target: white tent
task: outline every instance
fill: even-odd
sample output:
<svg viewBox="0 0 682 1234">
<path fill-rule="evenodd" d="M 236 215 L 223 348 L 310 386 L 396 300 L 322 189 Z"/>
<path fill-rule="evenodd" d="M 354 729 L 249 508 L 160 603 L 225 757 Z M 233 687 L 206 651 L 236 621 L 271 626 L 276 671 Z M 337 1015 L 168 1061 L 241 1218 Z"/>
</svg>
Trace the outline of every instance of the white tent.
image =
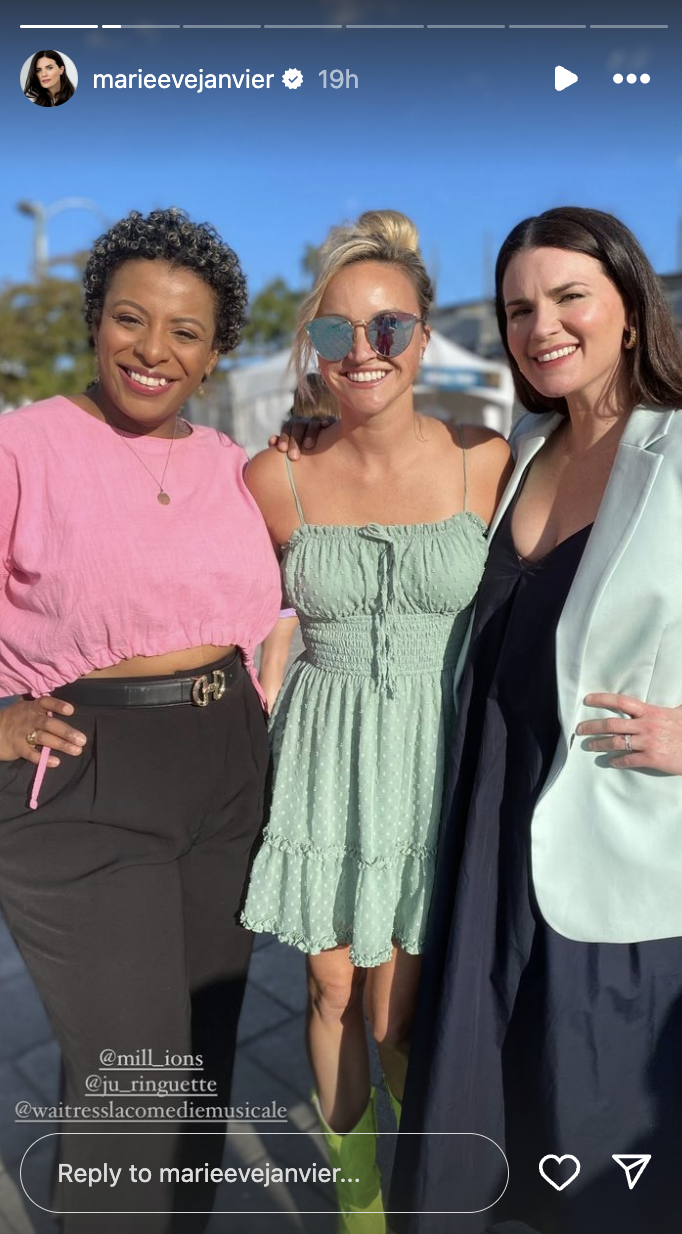
<svg viewBox="0 0 682 1234">
<path fill-rule="evenodd" d="M 291 354 L 289 349 L 275 353 L 263 361 L 235 366 L 227 373 L 228 401 L 230 421 L 225 427 L 230 436 L 246 449 L 250 457 L 266 446 L 268 437 L 278 429 L 292 407 L 293 394 L 296 384 L 295 374 L 289 363 Z"/>
<path fill-rule="evenodd" d="M 420 411 L 444 419 L 485 425 L 507 435 L 511 427 L 514 396 L 513 382 L 508 365 L 483 359 L 432 330 L 416 389 L 416 403 Z"/>
<path fill-rule="evenodd" d="M 453 343 L 438 333 L 432 332 L 415 391 L 418 410 L 442 418 L 486 425 L 506 434 L 511 426 L 513 385 L 507 365 L 487 361 Z M 236 365 L 226 374 L 228 417 L 220 416 L 221 426 L 252 455 L 265 446 L 268 436 L 277 430 L 292 406 L 295 376 L 289 364 L 290 351 L 280 351 L 257 363 Z"/>
</svg>

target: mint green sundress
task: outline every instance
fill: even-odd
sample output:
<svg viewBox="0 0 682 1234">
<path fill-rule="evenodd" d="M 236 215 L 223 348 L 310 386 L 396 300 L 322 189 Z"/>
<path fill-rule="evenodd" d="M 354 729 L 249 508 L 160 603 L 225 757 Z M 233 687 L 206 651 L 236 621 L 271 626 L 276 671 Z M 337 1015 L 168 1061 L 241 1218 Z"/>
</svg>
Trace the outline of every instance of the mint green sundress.
<svg viewBox="0 0 682 1234">
<path fill-rule="evenodd" d="M 307 524 L 286 462 L 300 520 L 283 551 L 282 566 L 285 602 L 297 610 L 305 650 L 289 670 L 271 717 L 272 789 L 269 819 L 253 868 L 242 921 L 250 930 L 269 933 L 311 955 L 347 943 L 353 964 L 370 968 L 391 959 L 394 944 L 414 955 L 422 951 L 434 870 L 443 788 L 454 718 L 453 674 L 487 556 L 486 524 L 466 507 L 466 453 L 464 510 L 447 519 L 428 524 L 355 526 Z"/>
</svg>

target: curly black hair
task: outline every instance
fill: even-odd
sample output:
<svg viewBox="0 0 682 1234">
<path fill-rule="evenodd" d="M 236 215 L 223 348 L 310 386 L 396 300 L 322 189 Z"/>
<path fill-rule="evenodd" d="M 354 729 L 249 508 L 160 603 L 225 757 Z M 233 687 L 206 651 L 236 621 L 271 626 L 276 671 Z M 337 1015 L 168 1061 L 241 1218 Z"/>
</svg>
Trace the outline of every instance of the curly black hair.
<svg viewBox="0 0 682 1234">
<path fill-rule="evenodd" d="M 136 210 L 120 220 L 95 242 L 83 275 L 85 319 L 89 326 L 99 323 L 108 286 L 114 272 L 127 261 L 136 259 L 165 261 L 176 267 L 190 270 L 204 280 L 216 295 L 217 320 L 214 346 L 221 353 L 227 353 L 237 346 L 247 318 L 247 285 L 236 254 L 221 238 L 211 225 L 191 222 L 185 211 L 177 208 L 154 210 L 146 217 Z"/>
</svg>

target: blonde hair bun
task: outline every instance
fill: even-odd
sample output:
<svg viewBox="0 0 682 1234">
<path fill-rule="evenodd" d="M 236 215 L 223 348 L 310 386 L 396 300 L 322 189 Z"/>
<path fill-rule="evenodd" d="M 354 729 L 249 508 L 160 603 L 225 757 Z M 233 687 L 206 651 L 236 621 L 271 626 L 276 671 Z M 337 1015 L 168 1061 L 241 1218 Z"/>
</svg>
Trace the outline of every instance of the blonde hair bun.
<svg viewBox="0 0 682 1234">
<path fill-rule="evenodd" d="M 418 230 L 412 220 L 400 212 L 393 210 L 373 210 L 362 213 L 355 223 L 345 224 L 332 227 L 321 249 L 321 257 L 323 263 L 339 251 L 351 246 L 357 247 L 367 242 L 394 254 L 402 252 L 420 255 Z"/>
<path fill-rule="evenodd" d="M 399 211 L 391 210 L 373 210 L 364 212 L 358 219 L 355 228 L 356 232 L 367 237 L 373 236 L 384 241 L 393 247 L 415 253 L 419 253 L 419 236 L 417 228 L 411 219 Z"/>
</svg>

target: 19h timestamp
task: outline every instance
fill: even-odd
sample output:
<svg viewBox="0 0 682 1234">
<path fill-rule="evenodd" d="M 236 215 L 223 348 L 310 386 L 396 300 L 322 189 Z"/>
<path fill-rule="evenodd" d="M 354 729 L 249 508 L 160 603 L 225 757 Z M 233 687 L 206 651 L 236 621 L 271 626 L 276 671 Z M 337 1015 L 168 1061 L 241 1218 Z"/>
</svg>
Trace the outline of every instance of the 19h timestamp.
<svg viewBox="0 0 682 1234">
<path fill-rule="evenodd" d="M 323 88 L 327 89 L 328 84 L 331 89 L 352 88 L 359 88 L 358 76 L 347 69 L 335 69 L 329 70 L 323 69 L 317 74 L 322 80 Z"/>
</svg>

